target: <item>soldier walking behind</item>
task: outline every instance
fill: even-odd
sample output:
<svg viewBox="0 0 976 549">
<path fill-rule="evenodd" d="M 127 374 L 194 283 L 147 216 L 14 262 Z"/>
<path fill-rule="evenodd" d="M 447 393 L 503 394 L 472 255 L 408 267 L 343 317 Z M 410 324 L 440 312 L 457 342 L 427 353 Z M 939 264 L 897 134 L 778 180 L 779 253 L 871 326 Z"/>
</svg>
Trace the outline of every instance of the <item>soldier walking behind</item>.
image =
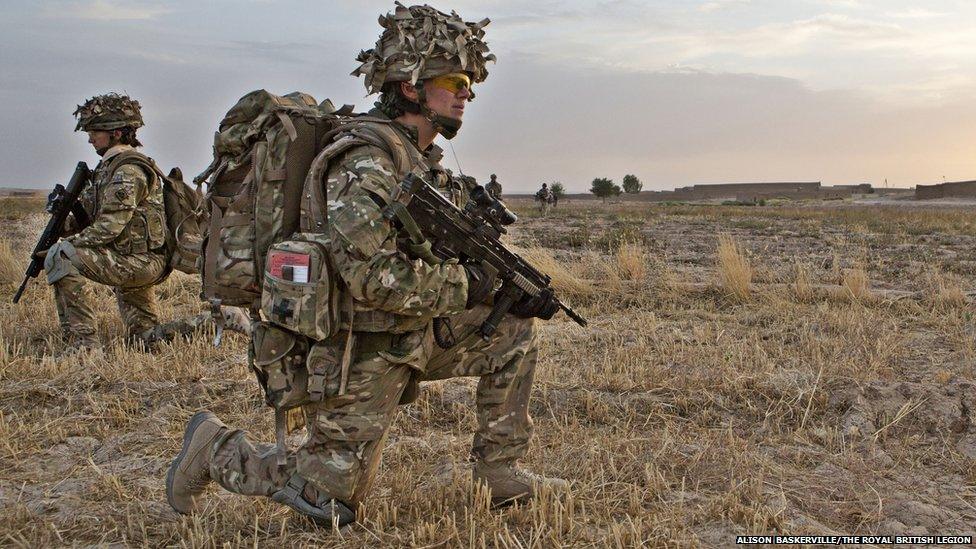
<svg viewBox="0 0 976 549">
<path fill-rule="evenodd" d="M 535 194 L 535 198 L 539 203 L 539 209 L 543 216 L 546 216 L 555 202 L 555 196 L 549 188 L 547 183 L 543 183 L 539 191 Z"/>
<path fill-rule="evenodd" d="M 485 186 L 485 190 L 493 197 L 497 199 L 502 199 L 502 185 L 497 180 L 496 174 L 490 174 L 490 180 Z"/>
</svg>

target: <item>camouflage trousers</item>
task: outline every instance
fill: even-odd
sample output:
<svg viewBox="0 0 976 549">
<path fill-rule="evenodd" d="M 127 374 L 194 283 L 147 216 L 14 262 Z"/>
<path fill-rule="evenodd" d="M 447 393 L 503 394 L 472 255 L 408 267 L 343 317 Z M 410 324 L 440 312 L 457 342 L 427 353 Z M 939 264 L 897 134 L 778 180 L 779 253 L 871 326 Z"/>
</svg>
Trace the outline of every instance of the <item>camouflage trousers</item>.
<svg viewBox="0 0 976 549">
<path fill-rule="evenodd" d="M 539 200 L 539 210 L 540 214 L 544 217 L 548 216 L 554 204 L 555 203 L 547 200 Z"/>
<path fill-rule="evenodd" d="M 388 431 L 405 391 L 419 381 L 430 381 L 465 376 L 480 377 L 476 393 L 478 428 L 474 437 L 472 452 L 474 458 L 491 463 L 513 463 L 525 454 L 532 432 L 528 406 L 537 358 L 536 330 L 532 319 L 505 318 L 495 335 L 487 343 L 474 331 L 491 310 L 486 306 L 479 306 L 452 319 L 455 332 L 460 338 L 458 345 L 448 350 L 436 347 L 431 330 L 391 337 L 387 334 L 358 334 L 357 338 L 374 338 L 385 335 L 392 344 L 388 351 L 355 351 L 345 394 L 305 407 L 307 438 L 297 451 L 289 452 L 286 465 L 277 466 L 274 444 L 253 442 L 244 430 L 230 430 L 212 447 L 211 476 L 226 489 L 239 494 L 268 496 L 283 487 L 293 473 L 297 473 L 319 490 L 348 504 L 357 505 L 368 493 Z"/>
<path fill-rule="evenodd" d="M 135 337 L 154 327 L 157 323 L 156 300 L 152 285 L 163 273 L 168 259 L 163 255 L 151 253 L 124 255 L 108 248 L 75 248 L 70 242 L 60 241 L 50 249 L 45 259 L 45 267 L 48 281 L 53 287 L 60 326 L 65 337 L 89 345 L 97 343 L 95 336 L 95 318 L 89 287 L 89 281 L 113 287 L 120 313 L 130 337 Z"/>
</svg>

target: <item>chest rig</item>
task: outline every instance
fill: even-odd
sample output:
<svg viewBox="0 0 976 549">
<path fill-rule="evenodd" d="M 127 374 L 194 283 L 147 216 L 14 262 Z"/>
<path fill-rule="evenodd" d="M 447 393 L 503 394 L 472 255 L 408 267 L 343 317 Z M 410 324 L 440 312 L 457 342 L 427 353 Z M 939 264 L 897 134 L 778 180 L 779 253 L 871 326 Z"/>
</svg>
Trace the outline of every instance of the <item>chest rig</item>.
<svg viewBox="0 0 976 549">
<path fill-rule="evenodd" d="M 146 187 L 134 189 L 136 205 L 129 221 L 112 243 L 112 247 L 121 253 L 132 254 L 164 251 L 165 245 L 165 210 L 162 186 L 155 172 L 144 167 L 150 162 L 146 156 L 132 149 L 121 152 L 99 163 L 92 177 L 92 184 L 84 189 L 79 201 L 95 225 L 99 222 L 99 215 L 103 213 L 108 192 L 112 192 L 113 178 L 122 166 L 133 165 L 142 171 L 146 178 Z"/>
</svg>

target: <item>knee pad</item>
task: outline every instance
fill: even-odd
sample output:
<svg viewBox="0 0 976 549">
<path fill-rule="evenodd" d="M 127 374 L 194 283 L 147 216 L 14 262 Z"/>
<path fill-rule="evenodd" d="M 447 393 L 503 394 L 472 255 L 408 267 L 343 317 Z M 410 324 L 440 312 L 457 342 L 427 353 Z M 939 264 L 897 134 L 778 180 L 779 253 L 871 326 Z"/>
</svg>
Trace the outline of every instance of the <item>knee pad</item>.
<svg viewBox="0 0 976 549">
<path fill-rule="evenodd" d="M 65 241 L 60 241 L 49 249 L 44 261 L 44 266 L 48 283 L 52 285 L 69 275 L 81 273 L 75 264 L 78 260 L 76 248 L 69 242 Z"/>
</svg>

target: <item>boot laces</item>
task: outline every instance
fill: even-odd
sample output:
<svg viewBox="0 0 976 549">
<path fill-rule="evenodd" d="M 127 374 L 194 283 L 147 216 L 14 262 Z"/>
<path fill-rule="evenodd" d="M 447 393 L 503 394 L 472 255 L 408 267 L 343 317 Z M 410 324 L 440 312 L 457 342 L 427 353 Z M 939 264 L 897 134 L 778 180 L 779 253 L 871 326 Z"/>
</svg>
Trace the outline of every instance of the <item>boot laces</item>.
<svg viewBox="0 0 976 549">
<path fill-rule="evenodd" d="M 189 479 L 186 484 L 188 491 L 195 492 L 201 492 L 212 480 L 208 471 L 204 470 Z"/>
</svg>

